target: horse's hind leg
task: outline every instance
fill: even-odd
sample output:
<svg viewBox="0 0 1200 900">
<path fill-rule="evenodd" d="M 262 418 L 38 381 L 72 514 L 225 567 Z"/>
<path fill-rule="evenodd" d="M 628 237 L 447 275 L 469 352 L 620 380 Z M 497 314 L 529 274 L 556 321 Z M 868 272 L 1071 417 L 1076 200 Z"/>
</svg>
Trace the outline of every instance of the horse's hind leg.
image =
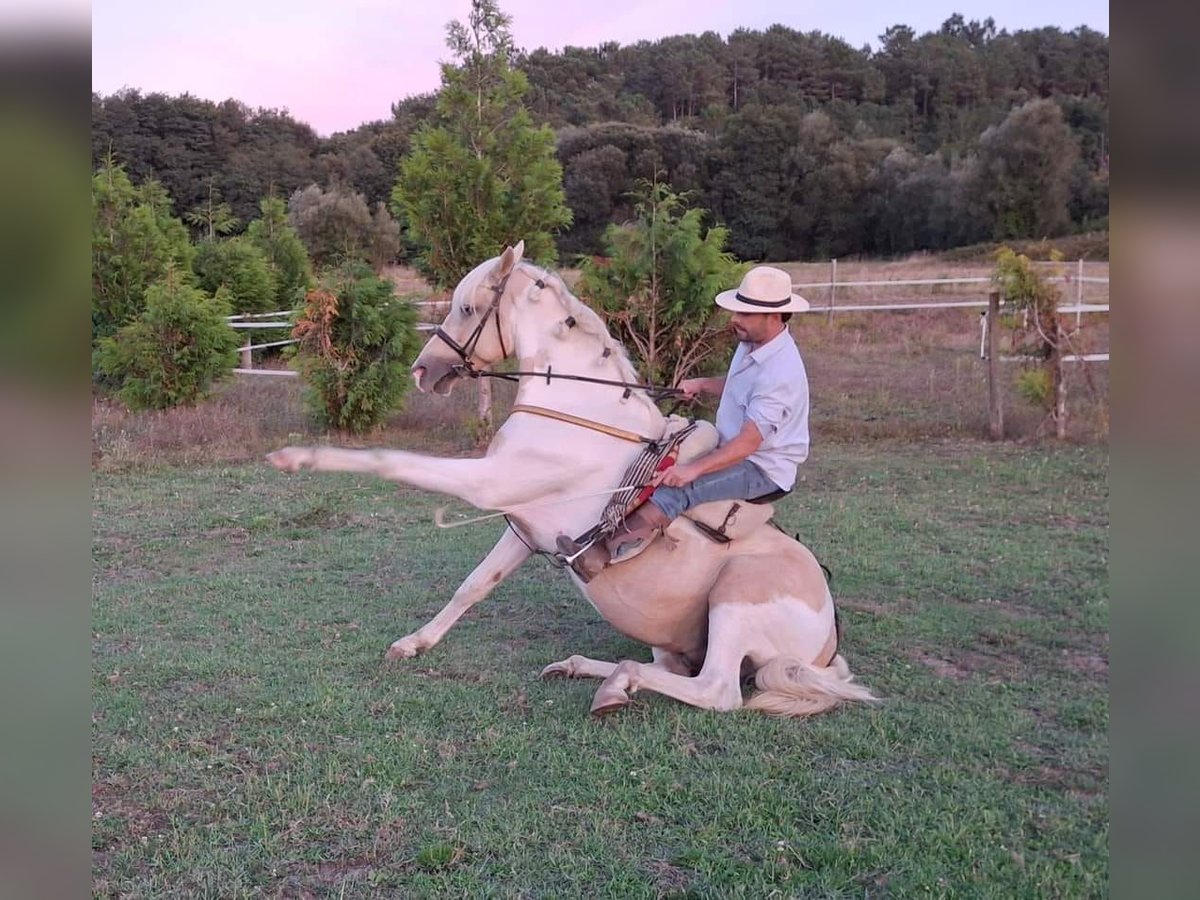
<svg viewBox="0 0 1200 900">
<path fill-rule="evenodd" d="M 409 658 L 436 645 L 464 613 L 487 596 L 497 584 L 513 572 L 531 554 L 531 550 L 508 528 L 496 545 L 456 591 L 449 603 L 431 620 L 416 631 L 392 643 L 387 652 L 387 659 Z"/>
<path fill-rule="evenodd" d="M 741 632 L 739 611 L 726 605 L 720 605 L 711 610 L 709 616 L 709 642 L 703 666 L 698 674 L 692 677 L 668 670 L 655 664 L 647 665 L 628 660 L 619 663 L 596 692 L 591 709 L 593 714 L 601 715 L 615 711 L 631 702 L 632 695 L 642 689 L 651 690 L 701 708 L 725 711 L 740 708 L 743 702 L 740 683 L 742 661 L 746 654 L 745 637 Z"/>
<path fill-rule="evenodd" d="M 542 678 L 560 677 L 577 678 L 596 678 L 607 679 L 617 668 L 618 663 L 596 660 L 578 655 L 574 655 L 566 659 L 547 665 L 540 674 Z M 692 674 L 691 666 L 683 655 L 652 647 L 653 663 L 643 665 L 652 666 L 677 675 L 688 676 Z"/>
</svg>

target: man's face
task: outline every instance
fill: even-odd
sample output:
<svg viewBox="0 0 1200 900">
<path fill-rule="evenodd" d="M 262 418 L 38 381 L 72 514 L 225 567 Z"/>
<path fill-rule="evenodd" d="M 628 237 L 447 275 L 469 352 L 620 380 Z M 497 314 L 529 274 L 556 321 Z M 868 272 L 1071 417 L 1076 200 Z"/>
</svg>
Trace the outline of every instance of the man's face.
<svg viewBox="0 0 1200 900">
<path fill-rule="evenodd" d="M 779 333 L 782 323 L 781 315 L 777 313 L 756 313 L 734 312 L 731 316 L 730 324 L 739 341 L 748 342 L 754 344 L 762 344 L 769 340 Z"/>
</svg>

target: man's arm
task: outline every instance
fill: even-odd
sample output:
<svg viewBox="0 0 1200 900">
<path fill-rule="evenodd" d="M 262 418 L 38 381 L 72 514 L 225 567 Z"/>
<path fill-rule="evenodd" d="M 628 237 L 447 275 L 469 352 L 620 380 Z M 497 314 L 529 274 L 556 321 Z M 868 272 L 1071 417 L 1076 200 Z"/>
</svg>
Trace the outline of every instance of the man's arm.
<svg viewBox="0 0 1200 900">
<path fill-rule="evenodd" d="M 747 458 L 758 449 L 763 439 L 756 424 L 752 421 L 747 421 L 737 435 L 730 441 L 721 445 L 709 453 L 685 464 L 678 464 L 667 469 L 661 474 L 657 482 L 668 486 L 683 487 L 702 475 L 731 466 Z"/>
<path fill-rule="evenodd" d="M 723 392 L 725 381 L 725 376 L 719 377 L 710 377 L 686 379 L 679 383 L 678 388 L 683 391 L 685 397 L 689 399 L 703 393 L 719 395 Z"/>
</svg>

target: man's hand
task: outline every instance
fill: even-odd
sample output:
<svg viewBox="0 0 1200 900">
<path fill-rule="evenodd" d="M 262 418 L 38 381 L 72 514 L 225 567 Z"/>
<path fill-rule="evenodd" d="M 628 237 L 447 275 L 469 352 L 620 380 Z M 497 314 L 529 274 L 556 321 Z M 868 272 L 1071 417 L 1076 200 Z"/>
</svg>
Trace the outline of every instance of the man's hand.
<svg viewBox="0 0 1200 900">
<path fill-rule="evenodd" d="M 665 470 L 659 474 L 654 483 L 674 487 L 683 487 L 690 483 L 704 473 L 703 469 L 695 464 L 686 463 L 684 464 L 677 464 Z"/>
<path fill-rule="evenodd" d="M 723 389 L 725 378 L 718 378 L 707 377 L 703 378 L 692 378 L 681 381 L 677 386 L 687 400 L 693 399 L 697 396 L 705 393 L 720 394 Z"/>
</svg>

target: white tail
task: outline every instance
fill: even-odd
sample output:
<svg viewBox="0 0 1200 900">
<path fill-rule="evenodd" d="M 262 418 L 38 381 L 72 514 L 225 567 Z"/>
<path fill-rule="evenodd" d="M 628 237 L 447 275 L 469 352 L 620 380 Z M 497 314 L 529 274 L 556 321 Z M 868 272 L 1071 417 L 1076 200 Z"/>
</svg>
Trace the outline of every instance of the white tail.
<svg viewBox="0 0 1200 900">
<path fill-rule="evenodd" d="M 828 667 L 817 667 L 793 657 L 782 656 L 772 659 L 759 669 L 756 676 L 757 693 L 746 702 L 746 708 L 762 711 L 769 715 L 795 717 L 810 716 L 830 710 L 845 702 L 880 702 L 867 688 L 853 682 L 854 677 L 843 657 L 837 654 Z"/>
</svg>

